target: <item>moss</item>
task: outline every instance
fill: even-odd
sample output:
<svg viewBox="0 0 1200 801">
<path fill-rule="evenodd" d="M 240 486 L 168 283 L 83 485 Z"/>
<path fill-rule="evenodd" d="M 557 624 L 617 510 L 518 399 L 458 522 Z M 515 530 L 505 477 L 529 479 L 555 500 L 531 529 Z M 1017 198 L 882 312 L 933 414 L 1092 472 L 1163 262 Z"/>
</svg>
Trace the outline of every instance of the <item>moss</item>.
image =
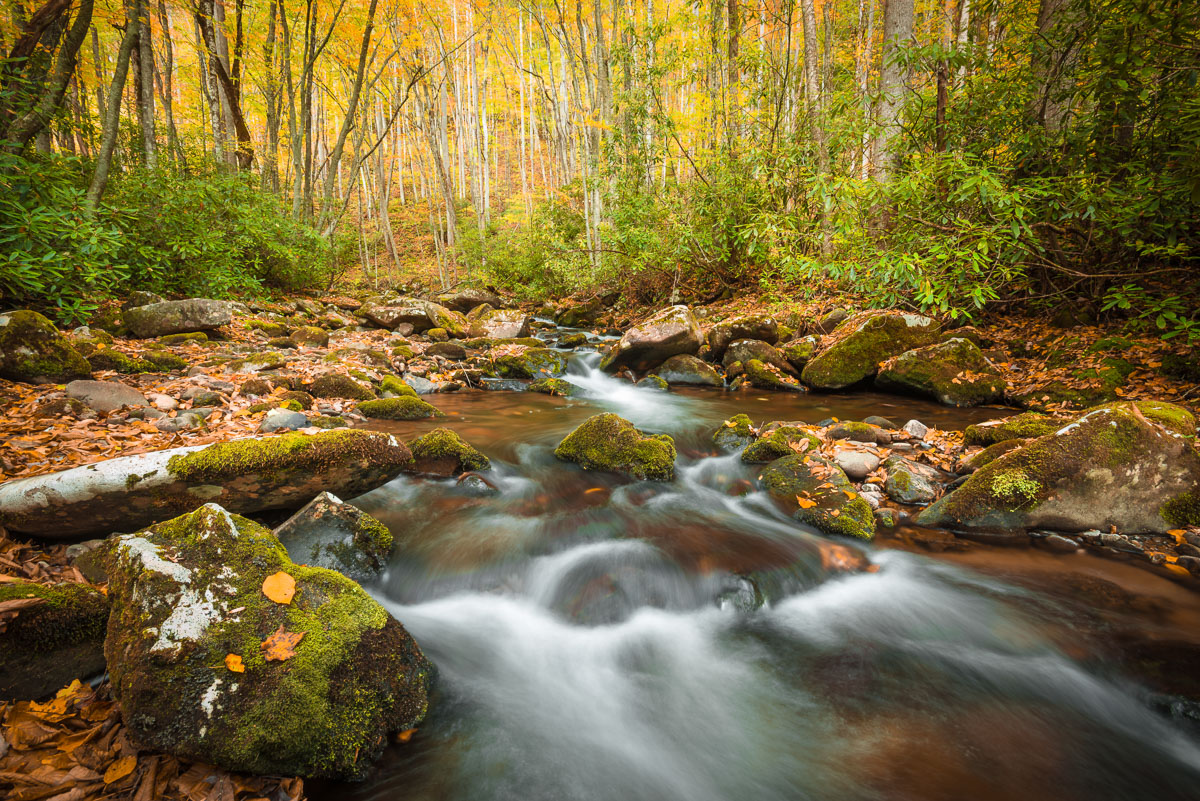
<svg viewBox="0 0 1200 801">
<path fill-rule="evenodd" d="M 348 424 L 344 417 L 338 416 L 326 416 L 322 415 L 309 419 L 309 425 L 325 430 L 348 427 Z"/>
<path fill-rule="evenodd" d="M 1006 419 L 996 424 L 981 424 L 968 426 L 964 433 L 964 442 L 967 446 L 980 445 L 989 445 L 1012 439 L 1024 439 L 1040 437 L 1058 430 L 1064 425 L 1065 421 L 1034 412 L 1026 412 Z"/>
<path fill-rule="evenodd" d="M 1018 504 L 1022 502 L 1033 502 L 1037 500 L 1042 490 L 1041 483 L 1027 474 L 1025 470 L 1017 469 L 997 472 L 992 476 L 990 489 L 993 496 L 999 498 L 1007 498 Z"/>
<path fill-rule="evenodd" d="M 356 406 L 356 411 L 370 418 L 396 420 L 413 420 L 444 416 L 444 414 L 434 406 L 416 397 L 404 396 L 403 397 L 364 401 Z"/>
<path fill-rule="evenodd" d="M 568 397 L 572 395 L 576 389 L 575 385 L 569 382 L 559 378 L 543 378 L 528 384 L 527 391 L 559 396 Z"/>
<path fill-rule="evenodd" d="M 368 387 L 343 374 L 330 372 L 322 375 L 315 379 L 308 388 L 311 395 L 320 398 L 345 398 L 364 401 L 374 399 L 376 394 Z"/>
<path fill-rule="evenodd" d="M 271 337 L 288 337 L 291 332 L 289 328 L 285 325 L 278 323 L 254 319 L 246 321 L 244 325 L 246 330 L 261 332 Z"/>
<path fill-rule="evenodd" d="M 1037 410 L 1045 410 L 1053 406 L 1066 406 L 1083 408 L 1116 400 L 1118 396 L 1109 387 L 1097 388 L 1070 386 L 1061 381 L 1055 380 L 1041 384 L 1037 387 L 1010 396 L 1010 400 L 1019 407 Z"/>
<path fill-rule="evenodd" d="M 0 635 L 4 647 L 0 651 L 0 667 L 4 666 L 5 656 L 16 651 L 48 652 L 90 641 L 97 642 L 103 639 L 109 612 L 109 604 L 104 594 L 87 584 L 68 583 L 51 586 L 24 581 L 0 582 L 0 602 L 36 597 L 42 599 L 43 603 L 20 610 L 16 618 L 7 622 L 5 630 Z"/>
<path fill-rule="evenodd" d="M 1136 401 L 1131 404 L 1127 403 L 1112 404 L 1107 407 L 1093 407 L 1097 408 L 1127 408 L 1131 405 L 1135 406 L 1144 417 L 1186 437 L 1193 437 L 1196 433 L 1196 420 L 1193 414 L 1183 407 L 1165 402 L 1151 401 Z"/>
<path fill-rule="evenodd" d="M 1160 515 L 1167 524 L 1175 528 L 1182 528 L 1186 526 L 1200 526 L 1200 490 L 1194 490 L 1168 500 L 1160 509 Z"/>
<path fill-rule="evenodd" d="M 312 409 L 315 401 L 314 397 L 309 393 L 302 391 L 287 391 L 280 394 L 278 399 L 285 408 L 292 408 L 296 411 L 308 410 Z M 298 408 L 293 408 L 293 406 L 287 404 L 293 404 Z"/>
<path fill-rule="evenodd" d="M 1117 353 L 1126 352 L 1134 346 L 1133 341 L 1126 337 L 1113 335 L 1100 338 L 1088 348 L 1088 352 L 1099 353 Z"/>
<path fill-rule="evenodd" d="M 1194 351 L 1186 355 L 1170 352 L 1163 355 L 1161 365 L 1159 369 L 1160 373 L 1168 377 L 1183 381 L 1200 382 L 1200 358 Z"/>
<path fill-rule="evenodd" d="M 415 357 L 415 353 L 409 345 L 404 344 L 394 346 L 391 350 L 392 356 L 397 356 L 406 360 L 410 360 Z"/>
<path fill-rule="evenodd" d="M 115 371 L 122 374 L 136 374 L 152 372 L 156 372 L 156 367 L 148 361 L 134 357 L 112 349 L 102 349 L 94 352 L 86 358 L 89 364 L 94 371 Z"/>
<path fill-rule="evenodd" d="M 859 421 L 843 421 L 835 424 L 828 429 L 827 436 L 835 440 L 842 439 L 862 442 L 875 443 L 878 439 L 878 428 L 867 423 Z"/>
<path fill-rule="evenodd" d="M 809 336 L 783 345 L 780 350 L 785 359 L 797 370 L 802 371 L 814 355 L 819 340 L 814 336 Z"/>
<path fill-rule="evenodd" d="M 321 328 L 316 326 L 302 326 L 291 332 L 289 337 L 290 341 L 296 344 L 305 344 L 323 347 L 327 345 L 329 340 L 329 336 L 327 332 Z"/>
<path fill-rule="evenodd" d="M 164 350 L 152 350 L 145 351 L 143 355 L 144 360 L 160 371 L 166 372 L 175 371 L 182 371 L 188 369 L 188 362 L 182 358 Z"/>
<path fill-rule="evenodd" d="M 820 440 L 810 432 L 802 428 L 794 426 L 782 426 L 760 438 L 746 447 L 742 452 L 741 460 L 746 463 L 765 463 L 800 452 L 817 453 L 821 444 Z"/>
<path fill-rule="evenodd" d="M 191 333 L 181 333 L 165 335 L 157 339 L 158 343 L 165 346 L 175 346 L 189 343 L 206 344 L 209 340 L 208 335 L 203 332 L 195 332 Z"/>
<path fill-rule="evenodd" d="M 852 386 L 874 375 L 880 363 L 903 352 L 935 343 L 939 336 L 937 324 L 927 318 L 916 315 L 887 312 L 865 312 L 851 317 L 838 325 L 821 351 L 806 364 L 801 377 L 806 385 L 821 389 L 840 389 Z"/>
<path fill-rule="evenodd" d="M 622 473 L 638 479 L 668 481 L 673 479 L 676 453 L 673 439 L 667 435 L 647 436 L 635 428 L 633 424 L 615 414 L 607 413 L 591 417 L 560 442 L 554 452 L 557 458 L 578 464 L 586 470 L 601 470 Z"/>
<path fill-rule="evenodd" d="M 857 493 L 843 472 L 833 464 L 818 456 L 794 454 L 772 461 L 763 471 L 759 478 L 760 482 L 780 506 L 789 512 L 797 521 L 811 525 L 824 533 L 871 540 L 875 533 L 875 518 L 870 505 Z"/>
<path fill-rule="evenodd" d="M 380 391 L 385 397 L 389 395 L 397 397 L 417 397 L 418 393 L 410 386 L 399 377 L 394 375 L 385 375 L 380 384 Z"/>
<path fill-rule="evenodd" d="M 564 374 L 566 366 L 565 354 L 542 347 L 530 348 L 519 354 L 507 354 L 495 359 L 496 370 L 502 377 L 534 379 L 545 377 L 554 377 Z"/>
<path fill-rule="evenodd" d="M 432 342 L 445 342 L 449 340 L 450 336 L 446 329 L 438 327 L 440 328 L 432 328 L 425 332 L 425 336 Z"/>
<path fill-rule="evenodd" d="M 341 463 L 353 458 L 369 457 L 382 463 L 392 463 L 398 459 L 405 463 L 411 461 L 406 449 L 400 455 L 393 452 L 396 446 L 389 437 L 372 432 L 357 430 L 325 432 L 311 436 L 298 433 L 292 433 L 260 439 L 236 440 L 214 444 L 195 452 L 173 456 L 168 462 L 168 470 L 174 476 L 185 482 L 219 484 L 231 477 L 254 473 L 272 475 L 310 472 L 326 465 Z"/>
<path fill-rule="evenodd" d="M 750 359 L 743 363 L 743 369 L 746 377 L 753 386 L 763 389 L 791 391 L 803 391 L 803 387 L 794 379 L 781 373 L 777 370 L 757 359 Z"/>
<path fill-rule="evenodd" d="M 15 381 L 65 383 L 75 379 L 90 378 L 91 370 L 89 364 L 47 318 L 33 311 L 15 311 L 0 315 L 0 376 Z"/>
<path fill-rule="evenodd" d="M 464 440 L 455 431 L 445 428 L 437 428 L 409 442 L 408 446 L 412 453 L 418 469 L 423 469 L 423 465 L 447 461 L 455 462 L 454 475 L 468 471 L 477 471 L 489 469 L 491 465 L 488 458 Z"/>
<path fill-rule="evenodd" d="M 275 337 L 267 340 L 267 346 L 273 349 L 294 350 L 297 346 L 293 340 L 287 337 Z"/>
<path fill-rule="evenodd" d="M 1000 456 L 1025 444 L 1026 440 L 1013 438 L 994 443 L 988 446 L 981 451 L 963 460 L 963 467 L 972 472 L 981 468 Z"/>
<path fill-rule="evenodd" d="M 560 347 L 567 348 L 575 348 L 587 344 L 588 338 L 586 334 L 581 332 L 576 332 L 561 337 L 558 343 Z"/>
<path fill-rule="evenodd" d="M 933 398 L 946 405 L 966 407 L 995 402 L 1002 397 L 1007 385 L 1005 381 L 988 361 L 974 342 L 966 338 L 956 337 L 941 343 L 905 352 L 882 363 L 875 381 L 877 387 L 886 391 L 904 392 Z"/>
<path fill-rule="evenodd" d="M 752 422 L 749 416 L 745 414 L 737 414 L 724 422 L 712 435 L 712 443 L 720 448 L 728 450 L 745 447 L 753 441 L 755 434 Z"/>
<path fill-rule="evenodd" d="M 285 409 L 291 411 L 299 412 L 304 410 L 304 408 L 300 402 L 295 400 L 286 400 L 279 403 L 279 408 Z"/>
<path fill-rule="evenodd" d="M 544 348 L 546 343 L 534 337 L 498 338 L 478 337 L 469 339 L 464 342 L 465 347 L 478 350 L 486 350 L 496 347 L 507 345 L 518 345 L 529 348 Z"/>
<path fill-rule="evenodd" d="M 36 417 L 40 418 L 69 416 L 74 417 L 81 417 L 90 415 L 95 418 L 95 413 L 83 401 L 73 398 L 58 398 L 39 405 L 36 410 Z"/>
</svg>

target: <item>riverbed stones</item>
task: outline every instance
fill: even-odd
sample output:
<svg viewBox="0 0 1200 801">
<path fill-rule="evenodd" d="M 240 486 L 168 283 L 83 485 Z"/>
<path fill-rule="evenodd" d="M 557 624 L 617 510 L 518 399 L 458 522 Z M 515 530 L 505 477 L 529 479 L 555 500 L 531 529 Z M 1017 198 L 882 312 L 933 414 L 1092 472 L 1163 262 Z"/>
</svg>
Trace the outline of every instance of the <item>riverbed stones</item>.
<svg viewBox="0 0 1200 801">
<path fill-rule="evenodd" d="M 798 376 L 816 352 L 820 339 L 814 335 L 810 335 L 792 341 L 780 346 L 778 350 L 795 371 Z"/>
<path fill-rule="evenodd" d="M 875 375 L 881 362 L 910 350 L 934 344 L 939 340 L 939 326 L 933 319 L 919 314 L 893 312 L 862 312 L 847 319 L 822 341 L 820 350 L 805 366 L 801 376 L 804 383 L 816 389 L 835 390 L 853 386 Z"/>
<path fill-rule="evenodd" d="M 802 392 L 806 391 L 797 379 L 785 373 L 773 364 L 763 362 L 757 359 L 750 359 L 745 362 L 737 362 L 733 364 L 741 364 L 745 379 L 755 388 L 778 391 Z"/>
<path fill-rule="evenodd" d="M 229 302 L 211 299 L 193 298 L 184 300 L 166 301 L 128 308 L 123 313 L 123 322 L 133 335 L 139 338 L 153 338 L 171 334 L 210 331 L 232 323 L 232 308 Z"/>
<path fill-rule="evenodd" d="M 37 384 L 62 383 L 91 377 L 91 366 L 65 336 L 45 316 L 33 311 L 20 310 L 0 314 L 0 377 L 15 381 Z"/>
<path fill-rule="evenodd" d="M 724 379 L 712 366 L 695 356 L 688 354 L 679 354 L 668 359 L 654 369 L 654 373 L 671 385 L 683 385 L 721 387 L 724 385 Z"/>
<path fill-rule="evenodd" d="M 298 508 L 323 490 L 351 499 L 385 483 L 413 465 L 409 449 L 388 434 L 358 430 L 336 430 L 309 435 L 297 432 L 264 438 L 249 438 L 134 455 L 0 484 L 0 526 L 51 541 L 109 534 L 115 530 L 130 530 L 213 501 L 239 513 Z"/>
<path fill-rule="evenodd" d="M 893 454 L 885 460 L 884 466 L 887 471 L 887 477 L 884 484 L 884 490 L 889 497 L 900 503 L 914 505 L 932 503 L 938 496 L 937 482 L 940 476 L 934 468 Z"/>
<path fill-rule="evenodd" d="M 140 392 L 118 381 L 79 380 L 70 382 L 66 387 L 67 397 L 79 400 L 95 411 L 107 414 L 124 407 L 145 407 L 148 403 L 146 397 Z"/>
<path fill-rule="evenodd" d="M 103 642 L 110 604 L 102 592 L 86 584 L 67 583 L 51 586 L 13 579 L 0 584 L 0 700 L 38 699 L 52 694 L 76 679 L 88 679 L 104 670 Z"/>
<path fill-rule="evenodd" d="M 414 729 L 425 717 L 434 669 L 405 629 L 352 580 L 332 570 L 295 564 L 271 532 L 212 503 L 184 516 L 117 539 L 111 544 L 107 561 L 112 609 L 105 646 L 112 686 L 134 743 L 242 773 L 360 779 L 385 746 L 389 733 Z M 295 590 L 289 597 L 267 588 L 267 579 Z"/>
<path fill-rule="evenodd" d="M 953 338 L 944 342 L 908 351 L 885 361 L 880 366 L 874 384 L 881 390 L 930 397 L 945 405 L 967 407 L 999 402 L 1007 388 L 1007 383 L 996 368 L 983 354 L 975 343 L 966 338 Z"/>
<path fill-rule="evenodd" d="M 307 387 L 308 393 L 317 398 L 343 398 L 357 400 L 370 400 L 375 398 L 375 393 L 367 386 L 342 373 L 330 371 L 315 378 Z"/>
<path fill-rule="evenodd" d="M 756 435 L 750 417 L 744 414 L 738 414 L 726 420 L 712 435 L 713 444 L 722 449 L 728 451 L 743 449 L 752 443 Z"/>
<path fill-rule="evenodd" d="M 295 563 L 334 570 L 360 583 L 376 579 L 386 567 L 393 547 L 393 537 L 388 528 L 370 515 L 343 501 L 335 495 L 324 491 L 272 532 L 286 548 L 290 559 Z"/>
<path fill-rule="evenodd" d="M 681 354 L 695 355 L 705 340 L 699 325 L 688 306 L 676 305 L 659 311 L 643 322 L 627 331 L 620 340 L 603 358 L 600 365 L 601 369 L 611 373 L 626 368 L 639 372 L 645 372 L 673 356 Z"/>
<path fill-rule="evenodd" d="M 260 423 L 258 430 L 263 433 L 270 433 L 280 431 L 294 431 L 308 426 L 308 418 L 301 412 L 283 408 L 269 410 Z"/>
<path fill-rule="evenodd" d="M 630 422 L 611 412 L 590 417 L 560 442 L 554 452 L 557 458 L 575 463 L 585 469 L 620 473 L 640 480 L 671 481 L 674 477 L 674 466 L 676 452 L 673 439 L 667 434 L 645 435 Z"/>
<path fill-rule="evenodd" d="M 974 472 L 965 483 L 922 512 L 917 521 L 922 525 L 960 530 L 1011 533 L 1037 528 L 1071 532 L 1114 527 L 1125 534 L 1158 533 L 1200 523 L 1200 457 L 1183 434 L 1146 415 L 1139 404 L 1119 403 L 1094 409 L 1056 430 L 998 457 Z M 1181 416 L 1171 404 L 1157 404 L 1156 416 L 1178 422 Z"/>
<path fill-rule="evenodd" d="M 781 508 L 799 522 L 809 524 L 823 533 L 866 539 L 874 538 L 875 520 L 871 506 L 857 493 L 844 473 L 833 463 L 817 455 L 794 454 L 773 461 L 764 468 L 758 478 L 759 482 Z"/>
<path fill-rule="evenodd" d="M 834 453 L 833 462 L 851 479 L 857 481 L 863 480 L 878 468 L 881 463 L 880 457 L 868 451 L 849 448 L 840 448 Z"/>
<path fill-rule="evenodd" d="M 774 317 L 763 314 L 749 314 L 736 317 L 716 324 L 708 332 L 706 339 L 710 349 L 710 358 L 718 362 L 722 360 L 729 345 L 736 340 L 743 339 L 758 340 L 772 344 L 778 340 L 779 324 Z"/>
<path fill-rule="evenodd" d="M 453 311 L 465 314 L 482 305 L 489 305 L 494 309 L 499 309 L 503 304 L 501 298 L 494 293 L 486 290 L 473 288 L 467 288 L 450 293 L 439 295 L 437 299 L 440 304 Z"/>
</svg>

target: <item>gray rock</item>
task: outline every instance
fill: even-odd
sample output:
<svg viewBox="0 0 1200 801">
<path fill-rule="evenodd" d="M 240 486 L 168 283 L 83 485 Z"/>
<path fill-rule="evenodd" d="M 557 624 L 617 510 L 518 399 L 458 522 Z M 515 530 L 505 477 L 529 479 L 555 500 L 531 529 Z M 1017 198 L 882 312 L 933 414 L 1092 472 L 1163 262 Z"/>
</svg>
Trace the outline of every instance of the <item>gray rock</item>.
<svg viewBox="0 0 1200 801">
<path fill-rule="evenodd" d="M 796 376 L 800 375 L 787 359 L 773 346 L 763 341 L 747 339 L 740 339 L 730 343 L 724 354 L 722 362 L 727 368 L 735 362 L 740 362 L 744 365 L 753 360 L 757 360 L 775 367 L 785 374 Z"/>
<path fill-rule="evenodd" d="M 481 315 L 472 326 L 472 332 L 484 337 L 495 338 L 510 338 L 527 337 L 530 333 L 531 318 L 519 310 L 494 310 Z"/>
<path fill-rule="evenodd" d="M 625 333 L 617 344 L 606 355 L 601 362 L 601 369 L 611 373 L 627 367 L 639 372 L 649 370 L 672 356 L 680 354 L 696 354 L 704 340 L 699 324 L 688 307 L 677 305 L 660 311 Z"/>
<path fill-rule="evenodd" d="M 68 397 L 80 400 L 96 411 L 106 413 L 115 411 L 123 406 L 136 407 L 146 406 L 148 402 L 145 396 L 136 390 L 118 381 L 77 380 L 67 384 L 66 389 Z"/>
<path fill-rule="evenodd" d="M 681 354 L 669 358 L 656 368 L 654 373 L 669 384 L 721 387 L 725 384 L 722 376 L 711 366 L 695 356 L 685 354 Z"/>
<path fill-rule="evenodd" d="M 438 389 L 437 384 L 422 377 L 408 373 L 403 376 L 402 380 L 415 391 L 419 395 L 436 393 Z"/>
<path fill-rule="evenodd" d="M 501 298 L 494 293 L 480 289 L 469 288 L 441 295 L 437 299 L 442 305 L 456 312 L 466 313 L 483 304 L 487 304 L 497 309 L 503 305 Z"/>
<path fill-rule="evenodd" d="M 778 322 L 772 317 L 760 313 L 736 317 L 714 325 L 707 334 L 707 342 L 710 348 L 711 359 L 721 361 L 730 343 L 740 339 L 759 340 L 773 345 L 778 339 Z"/>
<path fill-rule="evenodd" d="M 935 484 L 937 471 L 924 465 L 893 455 L 885 463 L 888 475 L 883 488 L 888 496 L 899 503 L 912 504 L 927 504 L 937 499 L 938 491 Z"/>
<path fill-rule="evenodd" d="M 865 418 L 862 422 L 887 430 L 897 430 L 899 427 L 895 423 L 888 419 L 880 416 L 873 415 Z"/>
<path fill-rule="evenodd" d="M 150 338 L 171 334 L 213 330 L 232 322 L 232 309 L 228 302 L 216 300 L 195 298 L 185 300 L 160 302 L 126 309 L 123 314 L 124 323 L 135 336 L 141 338 Z"/>
<path fill-rule="evenodd" d="M 1041 541 L 1047 549 L 1059 553 L 1073 553 L 1081 547 L 1078 542 L 1070 538 L 1057 534 L 1051 534 Z"/>
<path fill-rule="evenodd" d="M 914 419 L 905 423 L 902 430 L 910 435 L 910 436 L 920 440 L 924 440 L 928 433 L 928 426 Z"/>
<path fill-rule="evenodd" d="M 801 378 L 807 385 L 819 389 L 834 390 L 849 387 L 875 375 L 881 362 L 906 351 L 938 342 L 939 325 L 930 318 L 921 315 L 895 312 L 865 312 L 853 316 L 841 323 L 834 332 L 823 340 L 820 352 L 805 365 Z"/>
<path fill-rule="evenodd" d="M 323 492 L 274 530 L 274 534 L 287 549 L 289 556 L 294 562 L 334 570 L 360 583 L 377 578 L 387 565 L 393 545 L 393 537 L 389 530 L 375 518 L 327 492 Z"/>
<path fill-rule="evenodd" d="M 277 431 L 287 431 L 300 429 L 308 426 L 308 420 L 304 413 L 281 408 L 269 410 L 261 422 L 258 430 L 263 433 L 269 433 Z"/>
<path fill-rule="evenodd" d="M 165 416 L 155 419 L 154 425 L 158 430 L 168 433 L 173 433 L 205 427 L 205 417 L 193 411 L 187 411 L 173 418 Z"/>
<path fill-rule="evenodd" d="M 859 481 L 864 479 L 880 466 L 881 461 L 879 457 L 869 452 L 850 449 L 841 449 L 836 452 L 833 458 L 834 463 L 852 480 Z"/>
</svg>

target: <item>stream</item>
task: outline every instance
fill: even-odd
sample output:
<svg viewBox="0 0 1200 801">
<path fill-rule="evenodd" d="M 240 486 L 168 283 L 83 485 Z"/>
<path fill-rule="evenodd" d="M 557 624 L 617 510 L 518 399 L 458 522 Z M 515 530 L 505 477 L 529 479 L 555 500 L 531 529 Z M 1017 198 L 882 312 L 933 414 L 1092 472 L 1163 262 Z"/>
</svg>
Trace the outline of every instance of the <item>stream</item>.
<svg viewBox="0 0 1200 801">
<path fill-rule="evenodd" d="M 567 399 L 531 393 L 483 392 L 438 395 L 445 418 L 420 423 L 372 423 L 407 439 L 435 426 L 451 427 L 491 458 L 494 494 L 468 482 L 400 478 L 354 502 L 389 525 L 398 541 L 393 563 L 372 593 L 405 625 L 440 671 L 430 715 L 410 743 L 390 747 L 369 780 L 361 784 L 309 783 L 312 798 L 481 801 L 797 799 L 1003 799 L 1075 801 L 1106 799 L 1195 799 L 1200 793 L 1200 741 L 1193 708 L 1171 707 L 1162 691 L 1181 682 L 1130 666 L 1109 644 L 1125 636 L 1152 654 L 1184 653 L 1164 670 L 1194 690 L 1200 650 L 1200 602 L 1191 593 L 1134 567 L 1081 554 L 1067 557 L 1012 548 L 930 556 L 883 535 L 875 544 L 836 542 L 782 516 L 752 483 L 759 467 L 714 452 L 710 433 L 733 413 L 746 412 L 755 421 L 857 419 L 873 414 L 953 429 L 1005 413 L 994 409 L 953 409 L 914 399 L 870 393 L 837 395 L 642 389 L 598 372 L 595 354 L 579 354 L 565 377 L 588 394 Z M 558 462 L 553 447 L 582 420 L 601 411 L 617 412 L 647 432 L 672 434 L 679 450 L 676 481 L 669 484 L 635 483 Z"/>
</svg>

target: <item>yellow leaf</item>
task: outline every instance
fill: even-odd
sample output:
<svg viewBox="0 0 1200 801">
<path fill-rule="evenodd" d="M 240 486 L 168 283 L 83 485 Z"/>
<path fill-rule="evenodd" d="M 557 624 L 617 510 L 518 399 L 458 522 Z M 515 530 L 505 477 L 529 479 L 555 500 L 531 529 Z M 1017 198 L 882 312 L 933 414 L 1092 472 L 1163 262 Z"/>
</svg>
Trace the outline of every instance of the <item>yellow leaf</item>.
<svg viewBox="0 0 1200 801">
<path fill-rule="evenodd" d="M 408 743 L 417 730 L 416 728 L 411 728 L 397 733 L 395 737 L 396 742 L 401 743 Z"/>
<path fill-rule="evenodd" d="M 304 636 L 306 632 L 286 632 L 282 623 L 276 631 L 260 644 L 260 648 L 264 651 L 267 661 L 283 661 L 295 655 L 295 647 Z"/>
<path fill-rule="evenodd" d="M 803 509 L 808 509 L 816 506 L 817 502 L 813 500 L 796 496 L 797 504 Z"/>
<path fill-rule="evenodd" d="M 293 577 L 285 572 L 280 571 L 268 577 L 264 581 L 262 587 L 263 594 L 271 600 L 280 604 L 290 604 L 295 592 L 295 581 Z"/>
<path fill-rule="evenodd" d="M 236 654 L 230 653 L 225 658 L 224 663 L 228 670 L 237 673 L 245 673 L 245 668 L 241 656 Z"/>
<path fill-rule="evenodd" d="M 1185 543 L 1185 530 L 1181 529 L 1174 529 L 1166 532 L 1169 536 L 1173 537 L 1177 545 Z"/>
<path fill-rule="evenodd" d="M 119 781 L 129 775 L 135 768 L 137 763 L 137 759 L 136 755 L 130 755 L 117 760 L 110 765 L 105 772 L 104 777 L 104 783 L 109 784 Z"/>
</svg>

